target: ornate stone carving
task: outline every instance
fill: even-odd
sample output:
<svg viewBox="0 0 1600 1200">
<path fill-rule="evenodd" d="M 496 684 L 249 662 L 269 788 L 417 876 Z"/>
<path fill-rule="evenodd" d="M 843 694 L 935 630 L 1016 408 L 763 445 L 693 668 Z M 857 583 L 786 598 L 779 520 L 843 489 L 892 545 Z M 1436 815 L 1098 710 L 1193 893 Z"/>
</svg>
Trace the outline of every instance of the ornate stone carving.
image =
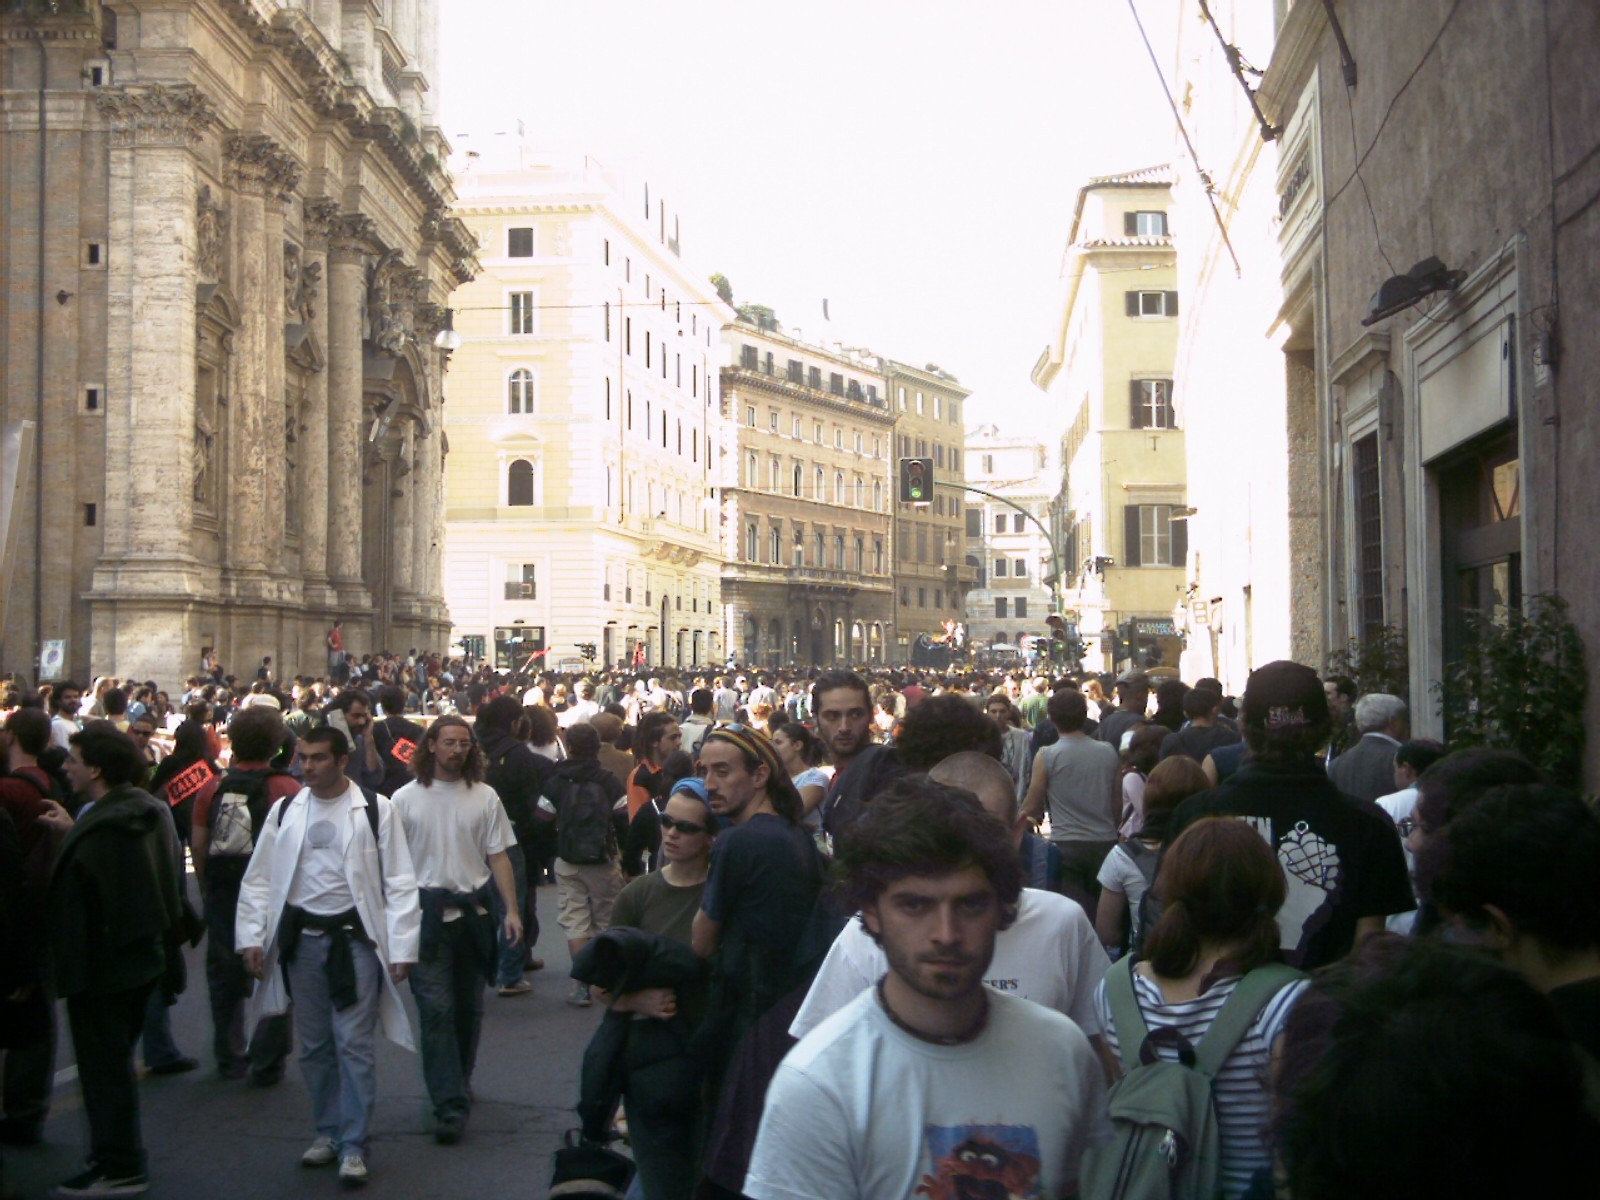
<svg viewBox="0 0 1600 1200">
<path fill-rule="evenodd" d="M 346 213 L 339 216 L 332 226 L 329 238 L 330 254 L 345 262 L 360 261 L 367 255 L 374 252 L 376 241 L 376 227 L 370 217 L 357 213 Z"/>
<path fill-rule="evenodd" d="M 390 250 L 381 255 L 368 269 L 364 337 L 380 352 L 394 356 L 402 354 L 416 339 L 412 326 L 412 309 L 422 281 L 422 274 L 400 262 L 400 251 Z"/>
<path fill-rule="evenodd" d="M 241 192 L 283 201 L 289 200 L 299 185 L 303 172 L 300 164 L 271 138 L 263 134 L 232 133 L 225 139 L 224 159 L 229 185 Z"/>
<path fill-rule="evenodd" d="M 205 411 L 205 404 L 196 407 L 194 430 L 194 445 L 192 487 L 192 496 L 195 501 L 209 505 L 211 497 L 211 468 L 216 438 L 216 434 Z"/>
<path fill-rule="evenodd" d="M 427 344 L 431 344 L 433 339 L 444 327 L 445 309 L 441 306 L 431 303 L 420 303 L 413 309 L 413 328 L 418 338 Z"/>
<path fill-rule="evenodd" d="M 197 267 L 200 278 L 214 282 L 222 279 L 222 250 L 226 240 L 228 217 L 227 211 L 213 195 L 209 185 L 202 185 L 196 197 Z"/>
<path fill-rule="evenodd" d="M 307 241 L 319 245 L 325 245 L 337 229 L 341 212 L 339 202 L 330 198 L 325 197 L 305 201 L 303 208 L 303 226 Z"/>
<path fill-rule="evenodd" d="M 285 320 L 305 324 L 313 323 L 320 292 L 322 265 L 318 262 L 305 262 L 300 247 L 293 242 L 284 242 L 284 260 Z"/>
<path fill-rule="evenodd" d="M 187 146 L 197 141 L 217 120 L 216 110 L 204 94 L 191 85 L 168 87 L 161 83 L 95 90 L 92 95 L 96 106 L 109 123 L 113 144 L 117 146 Z"/>
</svg>

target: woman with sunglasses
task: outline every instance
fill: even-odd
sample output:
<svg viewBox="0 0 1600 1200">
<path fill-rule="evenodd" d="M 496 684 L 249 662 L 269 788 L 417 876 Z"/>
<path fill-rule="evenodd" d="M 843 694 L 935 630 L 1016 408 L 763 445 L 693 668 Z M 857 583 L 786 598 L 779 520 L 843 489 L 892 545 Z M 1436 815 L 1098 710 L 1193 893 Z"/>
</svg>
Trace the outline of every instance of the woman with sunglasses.
<svg viewBox="0 0 1600 1200">
<path fill-rule="evenodd" d="M 629 926 L 688 944 L 708 874 L 710 850 L 717 828 L 701 779 L 690 777 L 674 784 L 659 818 L 662 838 L 660 869 L 632 881 L 620 893 L 613 908 L 612 926 Z M 624 1088 L 631 1145 L 647 1200 L 689 1200 L 698 1179 L 699 1073 L 685 1048 L 685 1055 L 671 1064 L 652 1062 L 648 1076 L 630 1077 Z M 645 989 L 606 998 L 611 1011 L 664 1021 L 682 1016 L 676 1027 L 691 1032 L 698 1027 L 706 1007 L 704 982 L 690 987 Z"/>
</svg>

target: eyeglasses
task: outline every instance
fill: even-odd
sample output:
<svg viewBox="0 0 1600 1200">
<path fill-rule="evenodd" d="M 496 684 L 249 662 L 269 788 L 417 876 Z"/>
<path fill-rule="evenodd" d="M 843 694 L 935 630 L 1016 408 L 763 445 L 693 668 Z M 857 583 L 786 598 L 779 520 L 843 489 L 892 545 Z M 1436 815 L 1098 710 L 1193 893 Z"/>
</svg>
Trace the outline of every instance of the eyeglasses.
<svg viewBox="0 0 1600 1200">
<path fill-rule="evenodd" d="M 707 826 L 675 818 L 663 813 L 659 818 L 659 823 L 662 829 L 669 831 L 676 830 L 681 833 L 689 835 L 700 834 L 707 832 Z"/>
</svg>

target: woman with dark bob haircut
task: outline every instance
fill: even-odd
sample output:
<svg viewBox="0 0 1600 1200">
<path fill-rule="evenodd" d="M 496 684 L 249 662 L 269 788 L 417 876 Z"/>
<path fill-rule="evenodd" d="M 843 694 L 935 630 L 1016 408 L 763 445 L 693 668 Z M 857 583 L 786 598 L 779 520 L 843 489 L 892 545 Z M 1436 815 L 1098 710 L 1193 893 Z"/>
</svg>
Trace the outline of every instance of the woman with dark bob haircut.
<svg viewBox="0 0 1600 1200">
<path fill-rule="evenodd" d="M 1285 874 L 1268 842 L 1247 822 L 1231 818 L 1207 818 L 1194 823 L 1166 848 L 1154 888 L 1163 910 L 1144 939 L 1145 956 L 1131 967 L 1133 996 L 1146 1030 L 1163 1034 L 1145 1041 L 1162 1059 L 1178 1061 L 1181 1050 L 1167 1031 L 1180 1035 L 1191 1046 L 1198 1045 L 1239 985 L 1251 972 L 1279 961 L 1279 928 L 1275 917 L 1286 896 Z M 1258 977 L 1257 984 L 1269 988 L 1250 1026 L 1220 1065 L 1212 1089 L 1220 1141 L 1223 1196 L 1233 1200 L 1245 1194 L 1253 1176 L 1271 1163 L 1264 1134 L 1269 1108 L 1266 1079 L 1275 1041 L 1306 981 L 1280 966 L 1281 982 L 1272 974 Z M 1128 1031 L 1118 1029 L 1111 989 L 1116 973 L 1130 970 L 1120 962 L 1097 988 L 1096 1003 L 1109 1048 L 1123 1060 L 1139 1054 L 1141 1046 L 1122 1044 Z"/>
</svg>

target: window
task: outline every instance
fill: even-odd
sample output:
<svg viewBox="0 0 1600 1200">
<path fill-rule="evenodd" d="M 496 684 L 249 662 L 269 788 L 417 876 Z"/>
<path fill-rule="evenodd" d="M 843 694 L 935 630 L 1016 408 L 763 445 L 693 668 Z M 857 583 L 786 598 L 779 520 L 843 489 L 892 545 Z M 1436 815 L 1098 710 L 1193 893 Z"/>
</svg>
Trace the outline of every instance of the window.
<svg viewBox="0 0 1600 1200">
<path fill-rule="evenodd" d="M 740 365 L 742 369 L 757 370 L 759 365 L 759 352 L 755 346 L 743 345 L 740 352 Z"/>
<path fill-rule="evenodd" d="M 797 524 L 794 529 L 792 545 L 793 566 L 800 567 L 804 565 L 804 537 L 803 526 Z"/>
<path fill-rule="evenodd" d="M 756 410 L 754 406 L 746 406 L 745 423 L 747 427 L 755 428 L 756 424 Z"/>
<path fill-rule="evenodd" d="M 759 486 L 758 465 L 757 455 L 753 452 L 748 452 L 746 463 L 746 476 L 745 483 L 748 488 L 754 489 Z"/>
<path fill-rule="evenodd" d="M 1014 600 L 1014 616 L 1019 619 L 1027 617 L 1027 601 L 1026 597 L 1016 597 Z"/>
<path fill-rule="evenodd" d="M 1126 315 L 1135 317 L 1162 316 L 1176 316 L 1178 312 L 1178 295 L 1176 291 L 1144 291 L 1130 290 L 1125 293 Z"/>
<path fill-rule="evenodd" d="M 856 431 L 854 435 L 854 453 L 858 455 L 863 454 L 863 436 L 860 431 Z"/>
<path fill-rule="evenodd" d="M 99 411 L 101 402 L 101 389 L 97 386 L 87 386 L 84 392 L 84 398 L 85 410 L 90 412 Z"/>
<path fill-rule="evenodd" d="M 843 450 L 843 429 L 835 425 L 834 432 L 834 448 Z"/>
<path fill-rule="evenodd" d="M 949 454 L 950 466 L 952 470 L 960 471 L 961 467 L 961 458 L 959 448 L 952 447 Z"/>
<path fill-rule="evenodd" d="M 770 529 L 770 562 L 776 565 L 781 565 L 782 559 L 782 546 L 781 527 L 775 522 Z"/>
<path fill-rule="evenodd" d="M 508 229 L 508 246 L 507 253 L 509 257 L 518 258 L 528 258 L 533 256 L 533 229 L 528 226 Z"/>
<path fill-rule="evenodd" d="M 755 522 L 751 522 L 746 527 L 745 550 L 745 561 L 750 562 L 756 562 L 758 555 L 758 528 Z"/>
<path fill-rule="evenodd" d="M 608 301 L 603 304 L 604 312 L 604 337 L 608 343 L 611 339 L 611 307 Z"/>
<path fill-rule="evenodd" d="M 533 489 L 533 471 L 531 463 L 522 458 L 511 462 L 508 472 L 507 501 L 508 506 L 532 506 L 534 502 Z"/>
<path fill-rule="evenodd" d="M 518 368 L 511 373 L 508 382 L 508 413 L 513 414 L 531 414 L 534 410 L 534 393 L 532 372 L 525 368 Z M 609 414 L 609 379 L 608 381 L 608 416 Z"/>
<path fill-rule="evenodd" d="M 819 445 L 823 443 L 824 437 L 823 426 L 821 422 L 814 422 L 814 436 L 813 440 Z"/>
<path fill-rule="evenodd" d="M 873 547 L 873 572 L 876 574 L 882 574 L 884 570 L 884 546 L 883 541 L 879 538 L 874 538 Z"/>
<path fill-rule="evenodd" d="M 997 577 L 1004 577 L 1007 572 L 1007 560 L 1003 558 L 996 558 L 994 568 L 994 575 Z"/>
<path fill-rule="evenodd" d="M 1381 490 L 1377 435 L 1373 432 L 1352 444 L 1352 480 L 1355 492 L 1357 585 L 1358 589 L 1357 614 L 1364 635 L 1382 624 L 1384 619 L 1383 536 L 1381 513 Z"/>
<path fill-rule="evenodd" d="M 1172 505 L 1130 505 L 1125 508 L 1124 566 L 1163 566 L 1182 565 L 1186 559 L 1186 521 L 1172 521 Z"/>
<path fill-rule="evenodd" d="M 944 447 L 942 443 L 935 443 L 933 448 L 934 452 L 934 462 L 936 467 L 943 467 L 945 463 Z"/>
<path fill-rule="evenodd" d="M 880 436 L 875 434 L 872 440 L 872 456 L 877 459 L 882 457 Z"/>
<path fill-rule="evenodd" d="M 94 503 L 86 503 L 84 506 L 84 525 L 89 528 L 97 525 L 97 505 Z"/>
<path fill-rule="evenodd" d="M 909 607 L 909 587 L 902 586 L 900 590 L 900 603 L 902 607 Z"/>
<path fill-rule="evenodd" d="M 853 562 L 853 568 L 857 574 L 865 572 L 865 559 L 864 538 L 857 536 L 853 542 L 854 557 Z"/>
<path fill-rule="evenodd" d="M 800 416 L 795 415 L 792 420 L 792 438 L 799 440 L 802 436 L 802 420 Z"/>
<path fill-rule="evenodd" d="M 779 425 L 780 415 L 778 410 L 774 409 L 769 411 L 769 428 L 771 432 L 777 433 L 779 429 Z"/>
<path fill-rule="evenodd" d="M 796 462 L 793 467 L 792 478 L 793 487 L 792 494 L 796 497 L 800 497 L 802 490 L 802 467 L 800 463 Z"/>
<path fill-rule="evenodd" d="M 968 508 L 965 515 L 966 529 L 966 537 L 973 539 L 982 538 L 982 513 L 980 509 L 974 508 Z"/>
<path fill-rule="evenodd" d="M 1019 558 L 1014 560 L 1012 573 L 1015 578 L 1024 579 L 1027 577 L 1026 560 Z"/>
<path fill-rule="evenodd" d="M 84 244 L 84 265 L 90 267 L 97 267 L 106 265 L 106 257 L 104 251 L 104 243 L 92 241 Z"/>
<path fill-rule="evenodd" d="M 826 501 L 825 473 L 823 466 L 818 465 L 815 469 L 813 499 L 819 503 Z"/>
<path fill-rule="evenodd" d="M 799 360 L 789 359 L 786 363 L 786 370 L 785 377 L 788 382 L 799 384 L 804 383 L 804 364 Z"/>
<path fill-rule="evenodd" d="M 536 564 L 508 563 L 504 595 L 504 599 L 536 599 Z"/>
<path fill-rule="evenodd" d="M 814 366 L 808 368 L 807 377 L 807 383 L 809 387 L 820 391 L 822 387 L 821 374 L 820 367 Z"/>
<path fill-rule="evenodd" d="M 774 356 L 771 351 L 767 351 L 764 357 L 763 371 L 766 375 L 771 376 L 775 374 L 774 363 Z"/>
<path fill-rule="evenodd" d="M 1124 213 L 1124 236 L 1148 236 L 1161 237 L 1168 235 L 1168 230 L 1166 213 L 1161 211 L 1136 211 Z"/>
<path fill-rule="evenodd" d="M 925 394 L 919 390 L 916 394 L 916 403 L 915 410 L 918 415 L 925 415 Z"/>
<path fill-rule="evenodd" d="M 944 399 L 940 394 L 935 394 L 934 401 L 934 416 L 936 420 L 942 420 L 944 416 Z"/>
<path fill-rule="evenodd" d="M 997 534 L 1002 534 L 1006 532 L 1007 526 L 1005 513 L 996 513 L 994 516 L 994 532 Z"/>
<path fill-rule="evenodd" d="M 844 504 L 846 500 L 845 481 L 842 472 L 836 472 L 834 477 L 833 492 L 833 499 L 836 504 Z"/>
<path fill-rule="evenodd" d="M 883 505 L 883 484 L 881 480 L 875 480 L 873 486 L 873 511 L 882 511 Z"/>
<path fill-rule="evenodd" d="M 1131 380 L 1130 389 L 1130 428 L 1174 429 L 1175 423 L 1172 402 L 1172 381 L 1164 379 Z"/>
<path fill-rule="evenodd" d="M 925 587 L 919 587 L 917 590 L 917 604 L 919 608 L 927 608 L 927 592 Z"/>
<path fill-rule="evenodd" d="M 516 292 L 509 295 L 510 321 L 510 333 L 518 335 L 526 335 L 534 333 L 534 309 L 532 292 Z"/>
<path fill-rule="evenodd" d="M 772 457 L 769 464 L 769 489 L 771 493 L 777 494 L 780 488 L 781 464 L 777 457 Z"/>
<path fill-rule="evenodd" d="M 994 614 L 996 618 L 1001 619 L 1007 618 L 1008 614 L 1008 601 L 1006 597 L 996 597 L 994 601 Z"/>
<path fill-rule="evenodd" d="M 842 396 L 844 393 L 844 382 L 842 374 L 838 373 L 830 373 L 829 382 L 829 392 L 834 395 Z"/>
<path fill-rule="evenodd" d="M 994 458 L 992 454 L 984 454 L 982 457 L 982 470 L 985 475 L 992 475 L 994 472 Z"/>
<path fill-rule="evenodd" d="M 824 556 L 825 550 L 825 534 L 818 530 L 814 535 L 814 558 L 813 565 L 819 569 L 825 566 Z"/>
<path fill-rule="evenodd" d="M 846 568 L 845 551 L 845 541 L 843 535 L 835 535 L 833 540 L 834 546 L 834 564 L 835 568 L 842 571 Z"/>
<path fill-rule="evenodd" d="M 1026 519 L 1024 515 L 1020 513 L 1012 513 L 1012 532 L 1017 533 L 1024 532 Z"/>
</svg>

